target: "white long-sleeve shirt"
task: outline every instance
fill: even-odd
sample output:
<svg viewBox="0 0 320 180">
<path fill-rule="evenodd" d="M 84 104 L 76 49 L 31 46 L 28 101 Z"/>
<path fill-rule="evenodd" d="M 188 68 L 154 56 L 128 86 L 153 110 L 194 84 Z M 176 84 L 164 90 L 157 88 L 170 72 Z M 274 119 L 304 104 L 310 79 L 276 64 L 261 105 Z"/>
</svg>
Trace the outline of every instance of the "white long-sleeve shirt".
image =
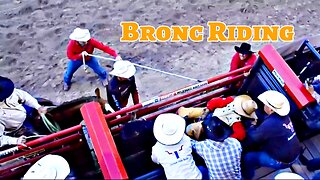
<svg viewBox="0 0 320 180">
<path fill-rule="evenodd" d="M 0 147 L 7 144 L 16 144 L 17 140 L 17 138 L 12 137 L 4 135 L 6 133 L 11 132 L 20 128 L 23 124 L 26 118 L 26 111 L 22 104 L 25 104 L 36 109 L 40 108 L 41 107 L 35 98 L 34 98 L 28 93 L 22 90 L 16 89 L 14 89 L 13 93 L 7 98 L 4 101 L 0 102 Z"/>
</svg>

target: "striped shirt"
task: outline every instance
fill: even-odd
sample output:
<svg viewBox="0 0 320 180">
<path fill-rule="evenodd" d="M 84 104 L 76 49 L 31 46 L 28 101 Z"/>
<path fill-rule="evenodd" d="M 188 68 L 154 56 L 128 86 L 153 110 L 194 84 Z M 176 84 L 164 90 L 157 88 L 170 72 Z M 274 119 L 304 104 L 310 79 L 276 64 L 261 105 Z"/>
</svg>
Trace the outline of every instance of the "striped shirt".
<svg viewBox="0 0 320 180">
<path fill-rule="evenodd" d="M 240 143 L 237 139 L 229 137 L 222 142 L 218 142 L 211 140 L 207 139 L 203 141 L 199 141 L 193 140 L 191 141 L 193 149 L 203 158 L 209 171 L 209 175 L 210 179 L 241 179 L 241 170 L 240 163 L 242 148 Z"/>
</svg>

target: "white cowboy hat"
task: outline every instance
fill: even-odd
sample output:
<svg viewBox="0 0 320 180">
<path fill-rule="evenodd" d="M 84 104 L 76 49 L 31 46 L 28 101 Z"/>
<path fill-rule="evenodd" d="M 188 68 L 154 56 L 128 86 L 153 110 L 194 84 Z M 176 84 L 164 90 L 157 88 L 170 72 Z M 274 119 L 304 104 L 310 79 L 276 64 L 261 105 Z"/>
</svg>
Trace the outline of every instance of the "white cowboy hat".
<svg viewBox="0 0 320 180">
<path fill-rule="evenodd" d="M 119 60 L 121 61 L 116 61 L 114 64 L 113 70 L 109 73 L 112 75 L 124 78 L 128 78 L 132 77 L 135 73 L 136 72 L 136 68 L 135 67 L 131 62 L 123 60 Z"/>
<path fill-rule="evenodd" d="M 297 174 L 290 172 L 282 172 L 278 174 L 273 178 L 276 180 L 285 179 L 289 179 L 294 180 L 292 179 L 301 180 L 305 179 L 301 176 Z"/>
<path fill-rule="evenodd" d="M 91 38 L 89 30 L 87 29 L 76 28 L 76 30 L 75 28 L 71 34 L 70 34 L 69 38 L 72 40 L 83 42 L 86 42 Z"/>
<path fill-rule="evenodd" d="M 31 167 L 26 173 L 23 178 L 24 179 L 65 179 L 68 175 L 70 172 L 70 168 L 68 162 L 62 157 L 58 155 L 52 155 L 50 154 L 43 157 L 34 164 Z"/>
<path fill-rule="evenodd" d="M 269 90 L 259 95 L 258 98 L 263 103 L 274 111 L 281 116 L 285 116 L 289 114 L 290 110 L 290 105 L 288 99 L 281 93 L 277 91 L 271 90 Z"/>
<path fill-rule="evenodd" d="M 182 138 L 184 134 L 186 124 L 184 119 L 180 116 L 176 114 L 170 113 L 166 113 L 164 114 L 160 114 L 156 119 L 154 124 L 153 131 L 155 138 L 161 143 L 167 145 L 173 145 L 179 143 Z"/>
<path fill-rule="evenodd" d="M 258 107 L 255 101 L 253 101 L 251 97 L 247 95 L 240 95 L 236 97 L 235 96 L 234 102 L 233 100 L 235 110 L 236 112 L 237 113 L 245 117 L 251 118 L 253 119 L 257 119 L 257 115 L 256 115 L 255 111 Z"/>
</svg>

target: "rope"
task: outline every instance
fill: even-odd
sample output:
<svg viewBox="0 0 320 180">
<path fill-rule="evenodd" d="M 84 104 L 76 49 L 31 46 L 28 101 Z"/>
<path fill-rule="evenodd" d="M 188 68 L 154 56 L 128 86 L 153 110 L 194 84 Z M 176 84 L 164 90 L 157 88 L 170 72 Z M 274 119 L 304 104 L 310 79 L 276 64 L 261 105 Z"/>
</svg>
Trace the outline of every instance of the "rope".
<svg viewBox="0 0 320 180">
<path fill-rule="evenodd" d="M 135 63 L 131 63 L 134 64 L 136 66 L 147 69 L 162 73 L 173 76 L 179 77 L 185 79 L 186 79 L 194 81 L 201 82 L 201 81 L 197 79 L 191 78 L 184 76 L 168 72 L 156 69 L 142 65 L 140 65 Z M 112 61 L 118 61 L 116 60 L 111 58 L 107 58 L 102 56 L 90 54 L 87 55 L 90 56 L 99 58 Z"/>
<path fill-rule="evenodd" d="M 53 125 L 47 117 L 46 117 L 44 113 L 41 113 L 40 115 L 45 125 L 50 132 L 53 133 L 57 132 L 61 130 L 60 126 L 54 121 L 52 122 L 54 123 Z"/>
<path fill-rule="evenodd" d="M 82 54 L 82 58 L 84 67 L 84 71 L 87 73 L 88 73 L 85 61 L 85 57 L 83 53 Z"/>
</svg>

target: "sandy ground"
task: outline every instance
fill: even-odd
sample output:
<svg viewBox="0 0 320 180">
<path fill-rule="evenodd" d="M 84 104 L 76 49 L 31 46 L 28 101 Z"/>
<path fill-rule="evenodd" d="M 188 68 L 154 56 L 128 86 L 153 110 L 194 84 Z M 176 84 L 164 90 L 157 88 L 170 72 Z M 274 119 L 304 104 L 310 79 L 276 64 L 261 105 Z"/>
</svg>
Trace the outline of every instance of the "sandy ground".
<svg viewBox="0 0 320 180">
<path fill-rule="evenodd" d="M 296 39 L 306 36 L 319 34 L 319 14 L 320 0 L 303 1 L 291 0 L 250 0 L 246 1 L 232 0 L 201 1 L 191 0 L 93 0 L 0 0 L 0 75 L 9 77 L 16 83 L 16 87 L 22 88 L 35 96 L 45 97 L 57 103 L 88 95 L 92 95 L 95 88 L 101 85 L 96 75 L 92 72 L 86 74 L 82 68 L 75 73 L 71 90 L 67 92 L 62 91 L 62 81 L 67 62 L 66 49 L 69 35 L 75 27 L 84 27 L 89 29 L 94 37 L 118 51 L 124 59 L 130 59 L 132 62 L 197 79 L 204 80 L 215 75 L 228 71 L 230 61 L 234 51 L 234 46 L 241 43 L 211 43 L 206 41 L 198 42 L 175 43 L 171 42 L 144 43 L 140 42 L 126 43 L 120 42 L 121 32 L 120 21 L 135 21 L 142 25 L 151 25 L 156 27 L 160 25 L 199 25 L 206 26 L 207 21 L 221 21 L 229 25 L 294 25 Z M 138 67 L 136 77 L 142 101 L 145 101 L 156 95 L 163 94 L 196 82 L 163 74 Z M 113 63 L 102 59 L 101 63 L 109 72 Z M 254 51 L 258 51 L 265 43 L 252 43 Z M 94 54 L 109 57 L 97 49 Z M 287 43 L 279 42 L 273 44 L 276 48 Z"/>
</svg>

